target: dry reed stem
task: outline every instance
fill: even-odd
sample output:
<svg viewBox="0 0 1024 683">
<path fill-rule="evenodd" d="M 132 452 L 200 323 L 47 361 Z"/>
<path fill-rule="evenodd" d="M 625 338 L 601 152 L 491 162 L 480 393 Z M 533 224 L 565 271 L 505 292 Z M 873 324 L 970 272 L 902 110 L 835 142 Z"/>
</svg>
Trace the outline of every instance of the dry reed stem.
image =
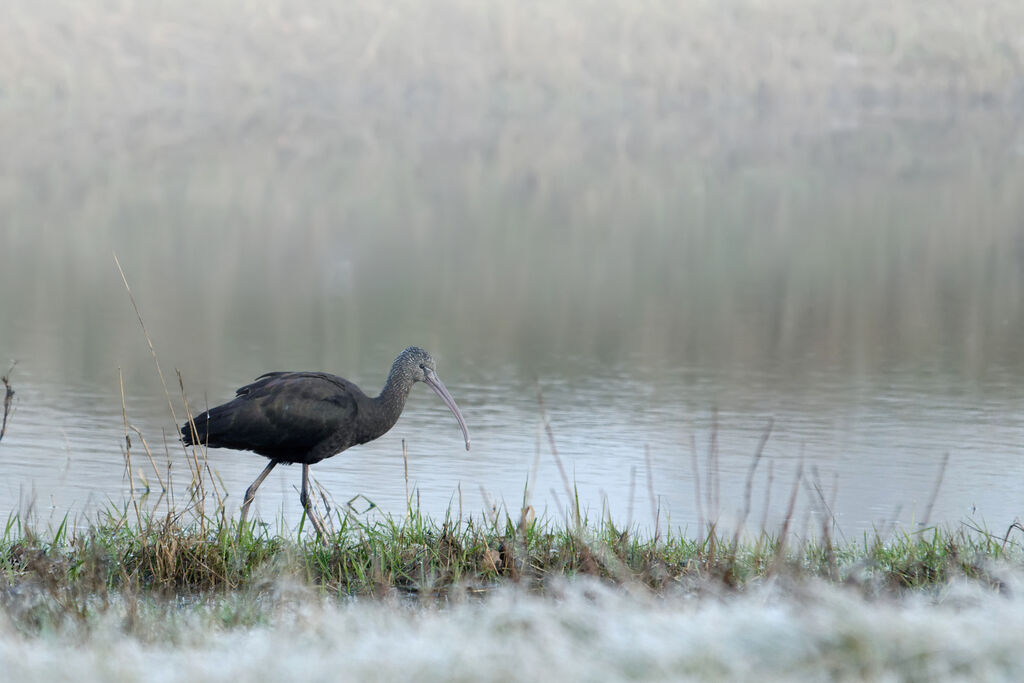
<svg viewBox="0 0 1024 683">
<path fill-rule="evenodd" d="M 769 461 L 766 486 L 760 526 L 763 534 L 767 528 L 767 522 L 770 505 L 771 491 L 773 486 L 774 476 L 774 461 Z"/>
<path fill-rule="evenodd" d="M 228 494 L 226 487 L 219 473 L 209 467 L 208 461 L 205 464 L 208 475 L 211 477 L 213 493 L 217 500 L 217 510 L 223 517 L 226 504 L 225 500 Z"/>
<path fill-rule="evenodd" d="M 173 462 L 169 450 L 168 441 L 166 437 L 166 433 L 162 430 L 163 443 L 167 462 L 167 489 L 170 499 L 171 507 L 175 507 L 175 498 L 173 486 L 172 468 Z"/>
<path fill-rule="evenodd" d="M 533 488 L 537 480 L 541 455 L 541 451 L 540 447 L 541 437 L 539 426 L 538 425 L 537 436 L 535 442 L 535 452 L 529 476 L 524 487 L 524 494 L 522 504 L 524 508 L 532 503 Z"/>
<path fill-rule="evenodd" d="M 140 430 L 135 426 L 129 423 L 128 427 L 134 431 L 138 436 L 150 462 L 162 491 L 166 492 L 167 488 L 160 473 L 147 441 Z"/>
<path fill-rule="evenodd" d="M 733 541 L 734 548 L 738 546 L 739 538 L 743 531 L 750 512 L 752 495 L 752 486 L 757 467 L 763 455 L 764 450 L 773 428 L 774 419 L 770 418 L 762 434 L 749 467 L 745 483 L 744 496 L 744 507 L 743 512 L 736 529 Z"/>
<path fill-rule="evenodd" d="M 494 528 L 496 534 L 498 531 L 498 515 L 499 511 L 495 502 L 492 501 L 483 485 L 479 486 L 481 497 L 484 503 L 484 514 L 489 515 L 490 519 L 489 520 Z"/>
<path fill-rule="evenodd" d="M 948 463 L 950 455 L 947 450 L 943 455 L 935 483 L 925 510 L 922 526 L 926 527 L 930 519 L 944 476 Z"/>
<path fill-rule="evenodd" d="M 695 503 L 698 520 L 698 533 L 701 533 L 704 528 L 704 516 L 701 501 L 700 473 L 699 468 L 699 458 L 697 450 L 695 435 L 691 432 L 690 436 L 691 454 L 691 461 L 695 491 Z"/>
<path fill-rule="evenodd" d="M 0 423 L 0 441 L 5 436 L 12 404 L 15 393 L 10 383 L 9 378 L 18 362 L 14 361 L 11 365 L 6 374 L 0 377 L 0 381 L 4 385 L 5 393 L 3 404 L 3 412 L 2 423 Z"/>
<path fill-rule="evenodd" d="M 810 497 L 812 501 L 820 501 L 820 509 L 823 514 L 821 519 L 822 529 L 822 544 L 825 550 L 829 568 L 829 577 L 835 579 L 838 575 L 838 568 L 834 546 L 832 542 L 832 529 L 839 529 L 833 510 L 835 497 L 838 489 L 837 480 L 834 479 L 831 501 L 826 500 L 818 468 L 812 465 L 811 470 L 812 477 L 810 481 L 805 480 L 805 484 L 811 489 Z M 813 506 L 818 507 L 817 502 Z"/>
<path fill-rule="evenodd" d="M 129 285 L 127 281 L 126 276 L 117 256 L 115 251 L 113 256 L 133 308 L 137 316 L 149 349 L 152 356 L 163 387 L 168 406 L 176 425 L 178 421 L 164 376 L 161 369 L 156 351 L 146 328 L 144 322 Z"/>
<path fill-rule="evenodd" d="M 174 408 L 164 374 L 160 365 L 156 351 L 132 292 L 116 252 L 112 252 L 115 263 L 120 274 L 131 304 L 135 312 L 156 368 L 174 424 L 178 426 L 179 422 Z M 201 524 L 205 530 L 205 506 L 204 502 L 205 492 L 202 480 L 202 475 L 197 458 L 193 452 L 193 462 L 189 462 L 189 466 L 193 474 L 193 499 L 197 501 L 197 511 Z M 188 462 L 188 449 L 182 441 L 182 447 Z M 183 383 L 179 371 L 178 375 L 183 397 L 184 393 Z M 190 412 L 188 406 L 186 400 L 186 411 Z"/>
<path fill-rule="evenodd" d="M 630 480 L 627 509 L 627 521 L 625 527 L 627 530 L 631 528 L 632 524 L 634 506 L 635 502 L 636 470 L 636 466 L 632 465 L 630 468 Z"/>
<path fill-rule="evenodd" d="M 134 478 L 131 463 L 131 440 L 128 432 L 123 375 L 120 367 L 119 370 L 119 379 L 121 395 L 122 409 L 122 415 L 124 427 L 124 435 L 125 439 L 124 456 L 129 482 L 130 496 L 130 502 L 136 513 L 136 520 L 141 530 L 142 524 L 141 512 L 135 496 L 134 483 Z"/>
<path fill-rule="evenodd" d="M 130 496 L 132 501 L 134 501 L 134 485 L 130 455 L 131 442 L 129 434 L 126 413 L 126 405 L 122 368 L 118 368 L 121 397 L 125 444 L 125 464 L 130 487 Z"/>
<path fill-rule="evenodd" d="M 404 438 L 402 440 L 402 452 L 404 473 L 405 493 L 406 508 L 407 518 L 411 515 L 412 505 L 410 494 L 409 483 L 408 460 L 407 455 L 407 444 Z"/>
<path fill-rule="evenodd" d="M 563 482 L 568 498 L 569 503 L 572 504 L 574 520 L 578 527 L 581 522 L 578 504 L 568 477 L 557 449 L 552 429 L 545 408 L 542 390 L 539 380 L 537 381 L 538 401 L 542 420 L 549 442 L 551 450 Z"/>
<path fill-rule="evenodd" d="M 652 518 L 654 525 L 654 543 L 656 546 L 660 539 L 660 509 L 655 492 L 653 478 L 653 465 L 649 447 L 645 444 L 645 457 L 647 486 L 651 507 Z"/>
<path fill-rule="evenodd" d="M 839 476 L 838 472 L 833 472 L 833 478 L 831 495 L 827 504 L 833 527 L 845 543 L 847 540 L 838 521 L 835 511 L 839 485 Z"/>
<path fill-rule="evenodd" d="M 795 475 L 790 497 L 777 544 L 774 563 L 776 569 L 780 568 L 785 556 L 785 548 L 787 543 L 787 539 L 803 474 L 804 454 L 802 448 Z"/>
<path fill-rule="evenodd" d="M 193 480 L 190 486 L 194 488 L 197 487 L 202 491 L 202 476 L 201 467 L 198 460 L 197 449 L 200 446 L 193 446 L 191 450 L 191 460 L 189 457 L 189 449 L 185 446 L 186 460 L 192 473 Z M 177 374 L 179 381 L 180 390 L 189 424 L 194 436 L 194 440 L 198 442 L 198 433 L 194 421 L 194 416 L 183 387 L 183 379 L 179 370 Z M 175 425 L 177 425 L 177 420 L 175 417 Z"/>
<path fill-rule="evenodd" d="M 720 515 L 719 502 L 719 486 L 718 457 L 719 453 L 718 446 L 718 409 L 715 405 L 712 409 L 712 420 L 708 454 L 707 488 L 706 492 L 707 500 L 707 512 L 709 520 L 714 519 L 716 524 Z"/>
<path fill-rule="evenodd" d="M 821 484 L 820 475 L 816 465 L 812 465 L 811 471 L 812 479 L 808 482 L 804 481 L 812 491 L 811 499 L 813 500 L 817 497 L 821 504 L 821 511 L 823 513 L 823 523 L 831 523 L 832 528 L 840 531 L 837 518 L 834 512 L 834 505 L 838 490 L 838 473 L 833 473 L 833 486 L 830 498 L 826 500 L 822 483 Z"/>
<path fill-rule="evenodd" d="M 1015 528 L 1023 533 L 1024 533 L 1024 526 L 1018 518 L 1009 526 L 1004 536 L 1001 546 L 1001 550 L 1004 551 L 1008 542 L 1010 535 Z"/>
<path fill-rule="evenodd" d="M 189 448 L 185 448 L 186 458 L 193 476 L 192 487 L 192 495 L 197 502 L 197 514 L 204 529 L 207 516 L 205 508 L 206 494 L 206 481 L 210 482 L 213 493 L 217 501 L 217 509 L 223 516 L 225 509 L 225 500 L 227 493 L 222 481 L 219 489 L 217 483 L 218 477 L 209 466 L 208 447 L 204 446 L 193 446 L 191 450 L 192 460 L 188 458 Z M 180 371 L 176 370 L 181 396 L 190 428 L 195 436 L 197 434 L 193 414 L 184 387 L 183 377 Z M 202 453 L 202 463 L 200 464 L 197 450 Z M 204 469 L 208 476 L 204 479 L 203 474 Z"/>
</svg>

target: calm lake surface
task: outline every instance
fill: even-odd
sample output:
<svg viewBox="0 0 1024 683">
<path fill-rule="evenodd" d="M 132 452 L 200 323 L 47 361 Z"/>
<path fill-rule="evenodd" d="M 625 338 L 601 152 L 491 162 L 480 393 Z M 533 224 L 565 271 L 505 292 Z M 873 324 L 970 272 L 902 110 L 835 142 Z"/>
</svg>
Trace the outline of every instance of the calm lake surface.
<svg viewBox="0 0 1024 683">
<path fill-rule="evenodd" d="M 500 504 L 516 515 L 525 495 L 539 513 L 561 519 L 569 499 L 538 406 L 540 387 L 559 457 L 590 517 L 696 531 L 710 517 L 732 527 L 743 518 L 747 473 L 769 420 L 774 424 L 753 480 L 747 528 L 779 529 L 802 461 L 795 531 L 814 534 L 831 516 L 844 537 L 923 522 L 980 525 L 1002 534 L 1024 505 L 1024 349 L 1024 135 L 1017 109 L 986 99 L 964 103 L 939 86 L 872 69 L 872 46 L 843 42 L 862 62 L 828 85 L 790 81 L 776 67 L 761 90 L 737 81 L 709 93 L 718 71 L 743 73 L 757 63 L 756 51 L 712 64 L 709 76 L 678 66 L 673 46 L 692 32 L 685 17 L 631 15 L 633 35 L 619 32 L 616 9 L 581 33 L 509 9 L 519 31 L 501 32 L 500 7 L 446 9 L 448 21 L 368 8 L 356 21 L 309 2 L 293 16 L 255 19 L 245 32 L 222 32 L 231 16 L 148 15 L 139 7 L 66 21 L 23 6 L 0 35 L 0 358 L 18 360 L 10 379 L 18 398 L 0 449 L 0 517 L 30 509 L 39 520 L 85 519 L 129 499 L 119 372 L 123 373 L 127 421 L 145 436 L 163 478 L 170 463 L 176 505 L 185 502 L 189 469 L 146 341 L 114 262 L 116 251 L 161 362 L 177 417 L 184 415 L 176 368 L 193 410 L 226 401 L 237 388 L 267 370 L 328 370 L 379 391 L 394 355 L 411 343 L 431 350 L 472 431 L 473 451 L 465 452 L 455 420 L 430 390 L 418 385 L 392 433 L 314 467 L 313 474 L 335 502 L 402 515 L 406 509 L 403 438 L 414 505 L 431 515 L 479 515 Z M 297 524 L 300 469 L 281 467 L 261 487 L 255 510 L 268 523 Z M 252 454 L 214 449 L 208 463 L 222 480 L 232 512 L 266 461 Z M 132 430 L 132 467 L 155 486 L 145 505 L 163 506 L 152 467 Z"/>
</svg>

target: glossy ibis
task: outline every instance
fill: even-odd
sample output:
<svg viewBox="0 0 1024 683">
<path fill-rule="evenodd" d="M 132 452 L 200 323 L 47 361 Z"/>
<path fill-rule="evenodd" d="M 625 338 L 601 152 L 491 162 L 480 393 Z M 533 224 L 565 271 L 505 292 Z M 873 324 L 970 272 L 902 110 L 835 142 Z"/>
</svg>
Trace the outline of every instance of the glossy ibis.
<svg viewBox="0 0 1024 683">
<path fill-rule="evenodd" d="M 308 476 L 309 466 L 354 446 L 376 439 L 391 429 L 399 418 L 412 385 L 419 381 L 425 382 L 437 393 L 454 414 L 464 434 L 466 449 L 470 449 L 470 440 L 464 418 L 451 395 L 436 374 L 434 359 L 422 348 L 408 347 L 396 358 L 380 395 L 374 398 L 368 396 L 352 382 L 331 374 L 315 372 L 271 372 L 258 377 L 256 381 L 237 390 L 235 399 L 196 416 L 180 428 L 184 444 L 253 451 L 270 459 L 267 466 L 247 490 L 241 508 L 241 524 L 245 522 L 248 509 L 257 489 L 278 463 L 302 463 L 301 502 L 321 539 L 326 539 L 325 529 L 308 496 Z"/>
</svg>

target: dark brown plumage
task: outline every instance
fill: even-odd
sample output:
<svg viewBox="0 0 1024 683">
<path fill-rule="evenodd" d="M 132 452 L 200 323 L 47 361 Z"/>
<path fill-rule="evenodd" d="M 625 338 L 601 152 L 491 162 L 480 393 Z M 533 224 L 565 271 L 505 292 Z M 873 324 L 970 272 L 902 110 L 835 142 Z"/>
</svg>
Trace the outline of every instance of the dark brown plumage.
<svg viewBox="0 0 1024 683">
<path fill-rule="evenodd" d="M 234 400 L 202 413 L 180 428 L 184 444 L 253 451 L 268 458 L 270 462 L 246 492 L 241 511 L 242 522 L 259 485 L 278 463 L 298 463 L 303 464 L 302 503 L 321 538 L 325 533 L 322 522 L 313 510 L 307 495 L 309 466 L 354 446 L 376 439 L 392 428 L 399 418 L 412 385 L 419 380 L 427 383 L 451 409 L 464 433 L 467 451 L 470 446 L 468 431 L 461 413 L 450 394 L 436 374 L 434 359 L 420 347 L 408 347 L 396 358 L 384 387 L 378 397 L 369 397 L 352 382 L 332 374 L 315 372 L 273 372 L 262 375 L 256 381 L 237 390 Z"/>
</svg>

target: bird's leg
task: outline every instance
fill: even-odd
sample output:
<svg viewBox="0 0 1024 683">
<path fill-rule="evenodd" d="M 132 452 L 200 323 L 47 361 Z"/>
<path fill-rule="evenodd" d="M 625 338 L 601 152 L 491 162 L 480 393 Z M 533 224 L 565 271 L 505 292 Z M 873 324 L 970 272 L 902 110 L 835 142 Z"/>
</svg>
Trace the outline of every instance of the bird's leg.
<svg viewBox="0 0 1024 683">
<path fill-rule="evenodd" d="M 309 518 L 314 527 L 321 542 L 326 545 L 327 541 L 327 537 L 323 521 L 316 512 L 308 493 L 309 465 L 303 464 L 302 484 L 301 493 L 301 502 L 306 511 Z"/>
<path fill-rule="evenodd" d="M 239 529 L 240 533 L 245 524 L 249 506 L 253 500 L 256 491 L 271 471 L 277 465 L 277 460 L 270 460 L 268 464 L 262 472 L 252 484 L 247 488 L 241 509 Z"/>
</svg>

